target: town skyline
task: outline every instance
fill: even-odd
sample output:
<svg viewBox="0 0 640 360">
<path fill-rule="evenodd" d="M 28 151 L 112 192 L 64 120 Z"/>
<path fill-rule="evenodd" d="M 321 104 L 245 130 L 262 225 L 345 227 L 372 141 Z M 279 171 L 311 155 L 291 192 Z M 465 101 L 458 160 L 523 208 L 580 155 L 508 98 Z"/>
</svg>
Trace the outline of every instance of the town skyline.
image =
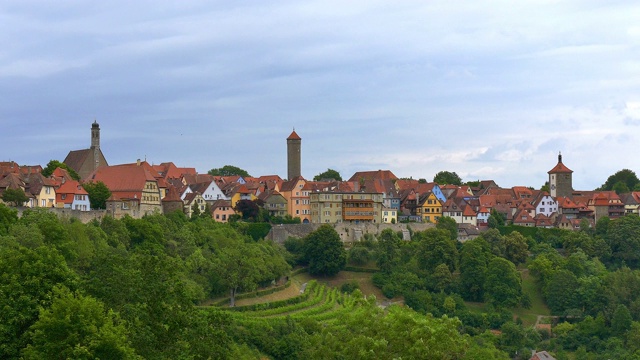
<svg viewBox="0 0 640 360">
<path fill-rule="evenodd" d="M 313 1 L 302 4 L 283 0 L 271 2 L 211 3 L 186 2 L 149 5 L 117 1 L 106 4 L 81 4 L 37 2 L 7 2 L 0 5 L 4 49 L 0 61 L 0 125 L 1 161 L 44 165 L 51 159 L 63 160 L 68 151 L 86 148 L 90 123 L 97 119 L 103 130 L 103 150 L 110 163 L 130 163 L 142 158 L 154 163 L 169 161 L 203 172 L 229 164 L 256 174 L 287 174 L 285 138 L 294 127 L 302 139 L 302 175 L 309 179 L 331 167 L 346 177 L 358 171 L 390 169 L 398 176 L 431 179 L 438 171 L 454 171 L 465 181 L 494 179 L 500 186 L 527 186 L 541 188 L 560 151 L 574 174 L 574 188 L 588 190 L 601 186 L 609 176 L 622 169 L 640 170 L 640 159 L 633 156 L 640 131 L 639 27 L 635 17 L 640 5 L 632 0 L 607 3 L 523 1 L 511 6 L 492 1 L 475 4 L 411 1 L 402 3 Z"/>
</svg>

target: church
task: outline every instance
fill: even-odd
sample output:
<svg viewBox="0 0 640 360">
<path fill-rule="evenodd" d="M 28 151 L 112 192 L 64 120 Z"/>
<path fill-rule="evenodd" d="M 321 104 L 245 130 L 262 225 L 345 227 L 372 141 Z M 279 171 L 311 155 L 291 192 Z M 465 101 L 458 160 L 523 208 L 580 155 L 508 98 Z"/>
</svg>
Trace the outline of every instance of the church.
<svg viewBox="0 0 640 360">
<path fill-rule="evenodd" d="M 77 172 L 81 179 L 84 179 L 100 166 L 109 166 L 100 148 L 100 128 L 98 123 L 94 120 L 91 129 L 91 146 L 87 149 L 70 151 L 69 153 L 63 162 Z"/>
</svg>

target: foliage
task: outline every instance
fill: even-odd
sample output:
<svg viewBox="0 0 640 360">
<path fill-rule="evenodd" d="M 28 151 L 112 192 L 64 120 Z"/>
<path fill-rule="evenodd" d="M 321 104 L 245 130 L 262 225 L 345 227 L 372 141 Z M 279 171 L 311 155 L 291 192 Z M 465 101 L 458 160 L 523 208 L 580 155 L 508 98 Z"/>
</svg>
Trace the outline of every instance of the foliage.
<svg viewBox="0 0 640 360">
<path fill-rule="evenodd" d="M 605 191 L 616 190 L 616 186 L 619 189 L 625 189 L 621 192 L 628 192 L 629 190 L 633 190 L 640 181 L 634 171 L 627 169 L 623 169 L 618 171 L 614 174 L 608 177 L 607 181 L 597 190 Z"/>
<path fill-rule="evenodd" d="M 332 226 L 325 224 L 305 237 L 304 252 L 304 256 L 309 265 L 309 273 L 313 275 L 321 275 L 332 276 L 337 274 L 346 264 L 346 251 L 339 235 Z"/>
<path fill-rule="evenodd" d="M 437 266 L 441 264 L 445 264 L 451 272 L 455 271 L 457 267 L 458 254 L 456 245 L 456 241 L 452 240 L 449 231 L 440 229 L 429 229 L 422 232 L 415 233 L 414 236 L 418 241 L 416 256 L 418 265 L 420 269 L 429 273 L 434 271 Z"/>
<path fill-rule="evenodd" d="M 520 303 L 522 295 L 521 280 L 520 276 L 513 263 L 505 259 L 499 257 L 495 257 L 488 263 L 484 288 L 485 290 L 485 297 L 489 302 L 495 306 L 514 307 Z"/>
<path fill-rule="evenodd" d="M 8 207 L 4 204 L 0 203 L 0 236 L 8 234 L 10 227 L 18 221 L 17 211 Z"/>
<path fill-rule="evenodd" d="M 325 171 L 315 176 L 314 175 L 313 181 L 320 181 L 324 179 L 332 179 L 338 181 L 342 181 L 342 178 L 339 172 L 330 168 Z"/>
<path fill-rule="evenodd" d="M 220 168 L 213 168 L 208 171 L 208 174 L 214 176 L 240 176 L 244 178 L 252 176 L 248 172 L 238 167 L 230 165 L 226 165 Z"/>
<path fill-rule="evenodd" d="M 392 269 L 396 266 L 399 259 L 399 251 L 401 240 L 393 230 L 389 229 L 384 229 L 379 236 L 377 250 L 377 265 L 380 270 L 385 273 L 391 273 Z"/>
<path fill-rule="evenodd" d="M 28 200 L 28 198 L 22 189 L 18 188 L 19 189 L 7 188 L 2 195 L 2 200 L 6 203 L 11 203 L 17 207 L 22 207 Z"/>
<path fill-rule="evenodd" d="M 466 300 L 479 302 L 484 300 L 484 286 L 488 265 L 492 256 L 489 245 L 482 237 L 480 237 L 466 242 L 462 245 L 460 253 L 460 274 L 461 294 Z"/>
<path fill-rule="evenodd" d="M 488 227 L 492 229 L 494 229 L 505 225 L 505 217 L 495 209 L 491 209 L 490 215 L 487 221 L 488 223 Z"/>
<path fill-rule="evenodd" d="M 615 262 L 619 263 L 623 262 L 632 267 L 637 268 L 640 264 L 640 217 L 631 214 L 612 221 L 612 223 L 607 228 L 605 240 L 611 249 L 612 257 Z"/>
<path fill-rule="evenodd" d="M 236 204 L 235 211 L 242 214 L 242 219 L 245 220 L 257 221 L 260 212 L 260 208 L 256 202 L 251 200 L 239 200 Z"/>
<path fill-rule="evenodd" d="M 83 188 L 87 191 L 90 201 L 90 205 L 92 209 L 106 209 L 106 202 L 111 196 L 111 192 L 103 182 L 98 181 L 96 182 L 86 182 L 82 184 Z"/>
<path fill-rule="evenodd" d="M 434 176 L 433 181 L 438 184 L 441 185 L 462 185 L 462 180 L 459 175 L 454 172 L 444 171 L 440 171 Z"/>
<path fill-rule="evenodd" d="M 15 239 L 14 245 L 3 244 L 0 248 L 0 310 L 0 358 L 17 358 L 19 351 L 27 345 L 29 341 L 26 332 L 38 319 L 39 308 L 51 306 L 51 295 L 54 287 L 60 285 L 75 289 L 77 282 L 77 277 L 68 267 L 65 260 L 55 248 L 43 246 L 32 249 L 20 246 Z"/>
<path fill-rule="evenodd" d="M 359 266 L 366 265 L 371 259 L 369 250 L 365 247 L 361 246 L 353 246 L 348 252 L 348 261 L 350 264 Z"/>
<path fill-rule="evenodd" d="M 39 318 L 31 327 L 28 334 L 31 343 L 24 349 L 22 354 L 25 359 L 53 359 L 57 358 L 90 359 L 105 358 L 122 359 L 136 359 L 135 350 L 129 345 L 127 330 L 116 313 L 111 310 L 106 312 L 103 304 L 94 298 L 71 292 L 63 287 L 54 288 L 54 298 L 50 308 L 40 310 Z"/>
<path fill-rule="evenodd" d="M 44 177 L 49 177 L 52 175 L 56 168 L 61 168 L 68 171 L 69 174 L 73 180 L 79 181 L 80 178 L 76 171 L 70 167 L 68 165 L 57 160 L 50 160 L 46 166 L 41 173 Z"/>
<path fill-rule="evenodd" d="M 458 229 L 457 222 L 453 218 L 446 216 L 442 216 L 440 217 L 439 217 L 436 224 L 436 228 L 439 229 L 447 230 L 450 234 L 451 241 L 452 240 L 457 240 L 458 234 Z"/>
</svg>

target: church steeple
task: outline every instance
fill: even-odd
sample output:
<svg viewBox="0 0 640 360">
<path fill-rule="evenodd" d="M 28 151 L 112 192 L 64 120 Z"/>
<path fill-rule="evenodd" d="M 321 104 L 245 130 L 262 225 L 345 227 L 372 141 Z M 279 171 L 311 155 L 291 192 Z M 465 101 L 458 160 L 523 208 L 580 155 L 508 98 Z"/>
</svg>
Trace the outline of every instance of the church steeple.
<svg viewBox="0 0 640 360">
<path fill-rule="evenodd" d="M 92 124 L 91 133 L 91 148 L 94 149 L 99 149 L 100 147 L 100 130 L 99 125 L 95 119 L 94 118 L 94 123 Z"/>
</svg>

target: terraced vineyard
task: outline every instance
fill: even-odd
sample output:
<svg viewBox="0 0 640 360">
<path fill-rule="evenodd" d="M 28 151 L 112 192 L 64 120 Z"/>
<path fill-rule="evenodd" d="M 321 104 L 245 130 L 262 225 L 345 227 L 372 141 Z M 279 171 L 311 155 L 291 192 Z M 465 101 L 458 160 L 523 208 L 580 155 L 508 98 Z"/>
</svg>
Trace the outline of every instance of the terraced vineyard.
<svg viewBox="0 0 640 360">
<path fill-rule="evenodd" d="M 290 317 L 294 319 L 311 318 L 323 323 L 332 323 L 343 314 L 350 311 L 362 301 L 366 300 L 360 296 L 342 293 L 336 288 L 329 288 L 312 280 L 307 285 L 303 294 L 289 299 L 267 303 L 244 306 L 240 306 L 228 309 L 229 313 L 240 323 L 252 323 L 266 321 L 273 319 Z"/>
</svg>

